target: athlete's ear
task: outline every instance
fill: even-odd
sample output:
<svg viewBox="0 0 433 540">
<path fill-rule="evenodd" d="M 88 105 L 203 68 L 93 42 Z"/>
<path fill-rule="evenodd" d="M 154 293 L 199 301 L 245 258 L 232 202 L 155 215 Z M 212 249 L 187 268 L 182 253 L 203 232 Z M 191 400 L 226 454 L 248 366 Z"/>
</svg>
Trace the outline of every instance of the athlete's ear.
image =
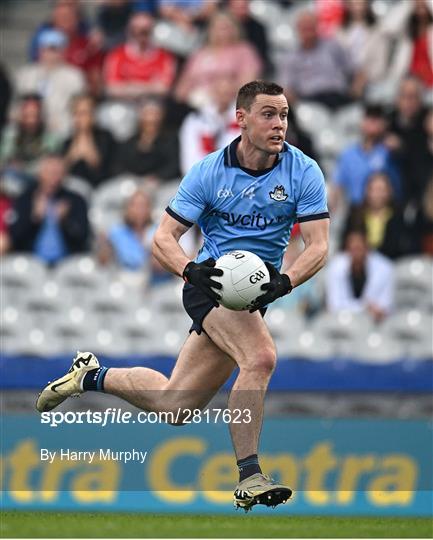
<svg viewBox="0 0 433 540">
<path fill-rule="evenodd" d="M 238 124 L 241 129 L 245 129 L 246 128 L 246 124 L 245 115 L 246 112 L 244 108 L 241 108 L 236 110 L 236 119 Z"/>
</svg>

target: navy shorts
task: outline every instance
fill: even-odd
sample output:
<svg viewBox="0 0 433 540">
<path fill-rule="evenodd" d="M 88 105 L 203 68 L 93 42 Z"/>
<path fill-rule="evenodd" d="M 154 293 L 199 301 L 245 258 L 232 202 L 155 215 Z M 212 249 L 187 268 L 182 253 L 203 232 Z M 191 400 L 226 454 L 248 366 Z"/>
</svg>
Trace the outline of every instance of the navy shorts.
<svg viewBox="0 0 433 540">
<path fill-rule="evenodd" d="M 186 282 L 183 289 L 183 304 L 187 313 L 193 322 L 189 332 L 191 333 L 194 331 L 200 335 L 202 331 L 205 332 L 202 325 L 204 320 L 207 315 L 214 307 L 212 301 L 198 288 Z M 263 318 L 267 308 L 264 308 L 260 310 L 260 312 Z"/>
</svg>

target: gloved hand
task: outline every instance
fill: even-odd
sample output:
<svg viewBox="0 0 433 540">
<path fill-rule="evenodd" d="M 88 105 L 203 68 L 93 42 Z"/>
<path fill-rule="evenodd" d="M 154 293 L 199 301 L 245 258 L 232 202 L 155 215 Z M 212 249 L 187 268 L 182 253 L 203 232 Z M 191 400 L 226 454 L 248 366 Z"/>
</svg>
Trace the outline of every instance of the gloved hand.
<svg viewBox="0 0 433 540">
<path fill-rule="evenodd" d="M 215 307 L 219 306 L 218 300 L 222 298 L 213 289 L 222 289 L 222 284 L 211 279 L 211 276 L 222 276 L 223 272 L 221 269 L 215 268 L 216 259 L 210 258 L 200 263 L 196 263 L 192 261 L 187 264 L 183 272 L 183 276 L 184 280 L 194 286 L 198 287 L 204 294 L 210 298 Z"/>
<path fill-rule="evenodd" d="M 256 298 L 253 307 L 248 311 L 251 313 L 260 309 L 273 302 L 278 298 L 290 293 L 293 288 L 291 284 L 288 274 L 280 273 L 271 263 L 267 262 L 265 264 L 268 269 L 270 277 L 269 283 L 263 284 L 260 289 L 268 292 Z"/>
</svg>

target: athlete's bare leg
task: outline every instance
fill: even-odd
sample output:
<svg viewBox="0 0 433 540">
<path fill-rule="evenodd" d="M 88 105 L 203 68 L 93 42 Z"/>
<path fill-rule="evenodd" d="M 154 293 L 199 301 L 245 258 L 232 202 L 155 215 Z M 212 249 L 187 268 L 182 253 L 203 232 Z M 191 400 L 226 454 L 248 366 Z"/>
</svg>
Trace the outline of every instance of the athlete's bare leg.
<svg viewBox="0 0 433 540">
<path fill-rule="evenodd" d="M 203 408 L 210 400 L 229 377 L 235 367 L 235 363 L 223 352 L 203 333 L 199 335 L 193 332 L 187 339 L 180 353 L 172 373 L 169 379 L 156 370 L 142 367 L 128 368 L 112 368 L 108 370 L 104 382 L 104 391 L 122 398 L 143 410 L 152 411 L 177 411 L 178 408 L 187 409 Z"/>
<path fill-rule="evenodd" d="M 219 348 L 236 361 L 240 369 L 239 374 L 232 389 L 229 400 L 229 409 L 249 409 L 251 413 L 251 423 L 230 423 L 230 429 L 235 452 L 238 460 L 257 453 L 259 439 L 263 417 L 264 399 L 268 384 L 276 363 L 276 352 L 271 336 L 262 318 L 258 313 L 236 312 L 221 307 L 217 309 L 213 309 L 204 320 L 203 326 L 211 339 Z"/>
<path fill-rule="evenodd" d="M 276 357 L 275 348 L 269 332 L 260 315 L 243 312 L 234 312 L 221 307 L 210 311 L 202 324 L 208 335 L 192 333 L 185 342 L 170 379 L 158 372 L 147 368 L 113 368 L 108 371 L 104 383 L 104 392 L 116 395 L 145 410 L 158 411 L 175 411 L 178 407 L 188 409 L 203 408 L 228 378 L 237 364 L 240 370 L 229 399 L 229 409 L 251 410 L 251 423 L 231 423 L 230 428 L 235 452 L 238 459 L 257 453 L 259 436 L 262 424 L 264 399 L 269 380 L 275 367 Z"/>
</svg>

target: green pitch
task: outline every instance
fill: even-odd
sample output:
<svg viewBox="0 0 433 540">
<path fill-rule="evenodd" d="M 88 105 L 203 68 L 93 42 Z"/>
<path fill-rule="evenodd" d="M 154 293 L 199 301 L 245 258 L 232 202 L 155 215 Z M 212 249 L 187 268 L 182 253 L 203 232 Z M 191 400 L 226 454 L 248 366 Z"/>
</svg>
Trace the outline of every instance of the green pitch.
<svg viewBox="0 0 433 540">
<path fill-rule="evenodd" d="M 433 538 L 433 525 L 431 519 L 411 518 L 362 518 L 298 516 L 278 516 L 278 514 L 263 516 L 246 515 L 239 512 L 236 516 L 219 515 L 164 515 L 142 514 L 22 512 L 3 512 L 1 516 L 1 538 L 9 537 L 46 538 L 78 537 L 99 538 L 132 538 L 136 537 L 179 538 L 186 537 L 195 538 L 242 538 L 267 537 L 274 538 L 295 537 L 316 538 L 327 537 L 402 538 L 406 537 Z"/>
</svg>

